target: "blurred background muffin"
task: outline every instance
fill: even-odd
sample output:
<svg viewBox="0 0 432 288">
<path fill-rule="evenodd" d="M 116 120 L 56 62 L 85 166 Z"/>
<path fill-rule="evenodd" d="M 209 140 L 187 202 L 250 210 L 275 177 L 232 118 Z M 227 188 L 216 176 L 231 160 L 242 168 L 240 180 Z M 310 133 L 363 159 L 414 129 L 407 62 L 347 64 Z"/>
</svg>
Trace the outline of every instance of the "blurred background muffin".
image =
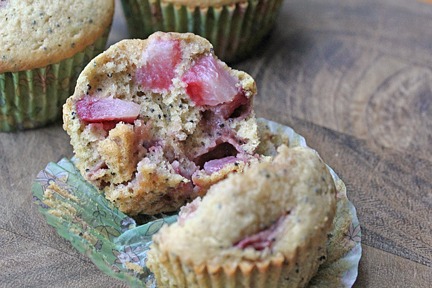
<svg viewBox="0 0 432 288">
<path fill-rule="evenodd" d="M 121 0 L 131 38 L 145 38 L 156 31 L 192 32 L 207 38 L 213 45 L 217 56 L 227 62 L 235 62 L 250 56 L 257 46 L 269 32 L 273 25 L 283 0 Z"/>
<path fill-rule="evenodd" d="M 68 0 L 62 1 L 46 0 L 42 1 L 2 0 L 0 6 L 0 131 L 9 131 L 39 127 L 59 119 L 61 114 L 61 108 L 67 97 L 73 93 L 77 77 L 85 65 L 105 48 L 114 13 L 114 0 Z"/>
</svg>

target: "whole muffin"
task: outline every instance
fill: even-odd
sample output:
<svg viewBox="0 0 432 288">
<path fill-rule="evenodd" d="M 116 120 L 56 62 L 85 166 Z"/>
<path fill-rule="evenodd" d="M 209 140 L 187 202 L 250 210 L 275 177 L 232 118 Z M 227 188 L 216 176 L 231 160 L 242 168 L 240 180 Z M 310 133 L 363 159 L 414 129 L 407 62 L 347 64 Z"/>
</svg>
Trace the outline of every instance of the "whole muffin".
<svg viewBox="0 0 432 288">
<path fill-rule="evenodd" d="M 46 0 L 42 1 L 2 0 L 0 5 L 0 131 L 10 131 L 20 129 L 39 127 L 60 118 L 61 108 L 65 101 L 73 92 L 78 75 L 87 63 L 104 49 L 111 25 L 114 9 L 114 0 L 68 0 L 62 1 Z"/>
<path fill-rule="evenodd" d="M 211 44 L 205 39 L 190 33 L 183 34 L 157 32 L 145 40 L 124 40 L 114 45 L 91 61 L 78 78 L 75 92 L 67 101 L 64 107 L 64 128 L 71 137 L 71 143 L 75 151 L 76 165 L 86 179 L 99 189 L 122 211 L 130 215 L 143 214 L 153 214 L 175 210 L 197 196 L 203 195 L 212 184 L 226 177 L 228 173 L 242 170 L 244 166 L 259 159 L 255 152 L 258 143 L 257 126 L 251 102 L 256 92 L 255 82 L 248 74 L 231 69 L 214 55 Z"/>
<path fill-rule="evenodd" d="M 130 36 L 136 38 L 144 38 L 156 31 L 191 32 L 204 37 L 213 44 L 216 55 L 226 62 L 236 62 L 251 55 L 263 39 L 273 27 L 283 0 L 122 0 Z"/>
<path fill-rule="evenodd" d="M 289 148 L 283 145 L 278 150 L 278 154 L 272 162 L 263 162 L 248 168 L 242 173 L 232 174 L 226 179 L 212 186 L 201 201 L 200 197 L 181 209 L 177 223 L 163 227 L 153 238 L 153 242 L 148 253 L 147 265 L 155 275 L 159 287 L 304 287 L 315 274 L 326 255 L 327 233 L 330 231 L 336 208 L 336 190 L 331 176 L 326 166 L 315 152 L 308 148 Z"/>
</svg>

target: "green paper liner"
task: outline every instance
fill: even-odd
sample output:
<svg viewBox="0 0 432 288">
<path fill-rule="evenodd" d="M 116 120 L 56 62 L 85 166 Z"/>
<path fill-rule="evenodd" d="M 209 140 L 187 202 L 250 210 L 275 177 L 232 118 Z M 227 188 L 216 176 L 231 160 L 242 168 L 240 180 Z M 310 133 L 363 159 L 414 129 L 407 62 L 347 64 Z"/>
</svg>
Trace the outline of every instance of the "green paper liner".
<svg viewBox="0 0 432 288">
<path fill-rule="evenodd" d="M 122 0 L 122 4 L 125 14 L 130 37 L 135 38 L 146 38 L 151 34 L 157 31 L 172 32 L 191 32 L 208 39 L 214 47 L 215 53 L 218 57 L 226 62 L 233 63 L 250 56 L 274 25 L 283 0 L 247 0 L 243 2 L 215 7 L 192 7 L 164 2 L 159 0 Z"/>
<path fill-rule="evenodd" d="M 80 175 L 72 160 L 63 159 L 56 163 L 49 163 L 44 170 L 40 171 L 33 183 L 32 189 L 34 202 L 38 205 L 40 211 L 48 223 L 56 229 L 59 235 L 71 242 L 76 249 L 90 258 L 98 268 L 108 275 L 125 281 L 132 287 L 156 287 L 154 276 L 146 266 L 147 252 L 151 243 L 151 238 L 163 225 L 172 223 L 177 220 L 177 216 L 163 214 L 145 217 L 146 221 L 141 225 L 120 211 Z M 318 272 L 310 282 L 308 287 L 352 287 L 357 277 L 358 266 L 361 255 L 361 231 L 355 208 L 347 198 L 345 185 L 333 170 L 329 167 L 338 192 L 338 200 L 336 216 L 333 223 L 334 227 L 327 244 L 328 254 L 326 261 L 320 266 Z M 281 140 L 284 142 L 289 141 L 289 146 L 307 146 L 304 138 L 289 127 L 263 119 L 258 119 L 260 135 L 263 143 L 259 148 L 268 155 L 273 155 Z"/>
<path fill-rule="evenodd" d="M 110 28 L 108 28 L 103 35 L 85 49 L 71 57 L 54 64 L 39 68 L 24 71 L 0 73 L 0 131 L 5 132 L 40 127 L 60 119 L 62 111 L 62 107 L 68 97 L 73 94 L 77 79 L 82 70 L 89 62 L 93 58 L 104 50 L 109 34 Z"/>
</svg>

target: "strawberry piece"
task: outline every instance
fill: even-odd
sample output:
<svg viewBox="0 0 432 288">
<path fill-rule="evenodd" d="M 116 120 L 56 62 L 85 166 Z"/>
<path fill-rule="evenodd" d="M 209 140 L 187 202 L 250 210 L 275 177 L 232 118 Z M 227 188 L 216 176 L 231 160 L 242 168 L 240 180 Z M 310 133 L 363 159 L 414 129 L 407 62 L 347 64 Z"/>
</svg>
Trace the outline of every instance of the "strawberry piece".
<svg viewBox="0 0 432 288">
<path fill-rule="evenodd" d="M 220 61 L 217 61 L 214 57 L 210 56 L 205 56 L 197 60 L 193 66 L 183 75 L 182 79 L 187 85 L 186 92 L 195 104 L 199 106 L 207 105 L 211 106 L 215 106 L 219 104 L 232 101 L 239 92 L 237 86 L 238 80 L 229 74 L 228 70 L 225 70 Z"/>
<path fill-rule="evenodd" d="M 181 226 L 189 219 L 194 217 L 193 216 L 196 214 L 196 211 L 200 205 L 201 203 L 201 198 L 197 198 L 193 201 L 180 208 L 180 211 L 178 217 L 178 221 Z"/>
<path fill-rule="evenodd" d="M 203 166 L 204 166 L 204 170 L 209 174 L 211 174 L 220 170 L 226 165 L 231 163 L 235 163 L 238 159 L 236 157 L 232 156 L 228 156 L 228 157 L 221 158 L 219 159 L 215 159 L 205 162 Z"/>
<path fill-rule="evenodd" d="M 233 118 L 240 117 L 242 113 L 247 114 L 250 107 L 249 102 L 249 100 L 245 95 L 243 91 L 240 93 L 236 94 L 236 96 L 229 102 L 218 105 L 214 110 L 216 115 L 221 115 L 223 119 Z M 238 113 L 235 113 L 237 108 L 241 108 L 242 104 L 244 109 L 238 111 Z M 240 115 L 235 115 L 238 114 Z"/>
<path fill-rule="evenodd" d="M 111 122 L 109 126 L 112 126 L 113 122 L 118 122 L 122 121 L 128 123 L 132 123 L 138 118 L 140 110 L 140 105 L 133 102 L 128 101 L 114 98 L 96 98 L 85 96 L 76 103 L 77 114 L 80 119 L 84 121 L 92 123 L 101 122 Z"/>
<path fill-rule="evenodd" d="M 179 41 L 173 40 L 155 40 L 150 42 L 143 55 L 143 61 L 144 65 L 137 69 L 136 76 L 137 81 L 145 88 L 149 89 L 156 92 L 160 92 L 169 88 L 175 75 L 175 69 L 181 60 L 181 53 Z"/>
<path fill-rule="evenodd" d="M 266 248 L 270 248 L 275 240 L 277 235 L 279 232 L 279 228 L 287 216 L 285 215 L 279 218 L 275 223 L 268 228 L 261 231 L 253 235 L 248 236 L 243 239 L 234 245 L 236 248 L 244 249 L 248 247 L 252 247 L 254 249 L 258 251 L 264 250 Z"/>
</svg>

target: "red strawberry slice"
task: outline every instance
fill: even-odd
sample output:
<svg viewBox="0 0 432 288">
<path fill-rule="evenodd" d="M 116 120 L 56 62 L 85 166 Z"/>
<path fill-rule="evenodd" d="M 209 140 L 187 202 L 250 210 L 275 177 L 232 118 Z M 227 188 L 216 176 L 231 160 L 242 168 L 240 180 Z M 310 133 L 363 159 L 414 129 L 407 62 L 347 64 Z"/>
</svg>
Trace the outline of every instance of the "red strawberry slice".
<svg viewBox="0 0 432 288">
<path fill-rule="evenodd" d="M 207 173 L 211 174 L 220 170 L 226 165 L 231 163 L 235 163 L 238 159 L 236 157 L 232 156 L 228 156 L 220 159 L 215 159 L 208 161 L 204 163 L 204 169 Z"/>
<path fill-rule="evenodd" d="M 279 231 L 279 228 L 287 216 L 285 215 L 279 218 L 275 223 L 268 228 L 261 231 L 253 235 L 248 236 L 243 239 L 234 245 L 236 248 L 244 249 L 248 247 L 252 247 L 256 250 L 260 251 L 270 247 L 274 242 Z"/>
<path fill-rule="evenodd" d="M 176 40 L 162 40 L 160 39 L 151 41 L 147 47 L 143 55 L 143 59 L 144 65 L 137 70 L 136 75 L 136 79 L 143 87 L 156 92 L 160 92 L 169 88 L 175 75 L 175 69 L 181 59 L 180 43 Z"/>
<path fill-rule="evenodd" d="M 76 103 L 77 114 L 80 119 L 84 121 L 93 123 L 100 122 L 117 122 L 124 121 L 122 122 L 132 123 L 138 118 L 140 110 L 140 105 L 133 102 L 128 101 L 114 98 L 96 98 L 85 96 Z"/>
<path fill-rule="evenodd" d="M 228 71 L 224 69 L 221 62 L 216 60 L 215 58 L 209 55 L 210 56 L 205 56 L 197 60 L 193 66 L 183 75 L 182 80 L 187 84 L 186 91 L 194 103 L 199 106 L 207 105 L 211 106 L 215 106 L 219 104 L 232 101 L 239 91 L 237 86 L 238 80 L 230 75 Z"/>
<path fill-rule="evenodd" d="M 247 106 L 250 100 L 245 96 L 244 92 L 240 92 L 242 93 L 235 94 L 237 95 L 229 102 L 221 104 L 214 108 L 215 114 L 217 115 L 221 115 L 225 120 L 231 117 L 234 118 L 241 116 L 242 113 L 247 113 L 248 111 L 249 106 Z M 237 110 L 236 109 L 242 107 L 240 106 L 244 105 L 244 111 L 239 111 L 239 113 L 233 113 Z M 241 115 L 236 115 L 236 114 L 240 114 Z"/>
</svg>

